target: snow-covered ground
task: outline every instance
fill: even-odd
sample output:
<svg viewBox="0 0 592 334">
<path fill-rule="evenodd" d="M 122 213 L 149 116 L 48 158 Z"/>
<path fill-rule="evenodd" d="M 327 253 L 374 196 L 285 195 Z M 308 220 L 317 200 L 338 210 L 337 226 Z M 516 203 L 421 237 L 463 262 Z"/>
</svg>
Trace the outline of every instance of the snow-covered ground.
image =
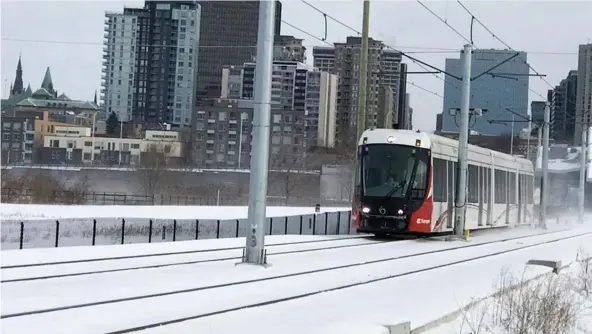
<svg viewBox="0 0 592 334">
<path fill-rule="evenodd" d="M 20 222 L 24 222 L 23 239 L 23 248 L 55 247 L 56 219 L 60 222 L 59 246 L 92 245 L 93 228 L 95 232 L 95 245 L 121 244 L 122 223 L 125 219 L 124 243 L 145 243 L 149 241 L 149 234 L 153 235 L 149 242 L 173 241 L 173 234 L 176 241 L 183 240 L 195 240 L 197 234 L 200 239 L 245 236 L 246 220 L 248 208 L 244 206 L 77 206 L 55 205 L 0 204 L 1 232 L 2 249 L 10 249 L 19 248 L 21 227 Z M 321 212 L 315 214 L 315 207 L 267 207 L 267 234 L 313 234 L 313 229 L 315 234 L 347 234 L 351 232 L 349 221 L 349 208 L 337 207 L 329 207 L 321 208 Z M 96 230 L 92 225 L 96 219 Z M 152 229 L 150 232 L 150 220 L 152 220 Z"/>
<path fill-rule="evenodd" d="M 4 333 L 103 333 L 241 307 L 299 295 L 309 295 L 284 302 L 240 309 L 147 329 L 146 333 L 286 333 L 329 333 L 330 327 L 354 323 L 363 331 L 381 332 L 380 326 L 409 321 L 416 327 L 445 315 L 474 298 L 485 297 L 491 293 L 493 283 L 503 268 L 521 277 L 526 262 L 532 258 L 573 261 L 581 248 L 592 254 L 592 235 L 580 236 L 586 232 L 592 232 L 592 227 L 580 225 L 568 231 L 462 249 L 449 250 L 453 247 L 480 243 L 491 239 L 496 232 L 511 233 L 507 231 L 491 231 L 487 234 L 474 236 L 471 242 L 428 240 L 384 243 L 368 246 L 327 250 L 320 252 L 269 256 L 270 267 L 235 266 L 235 260 L 182 266 L 2 284 L 2 315 L 143 295 L 170 292 L 166 295 L 24 316 L 4 318 L 1 326 Z M 271 279 L 278 276 L 415 254 L 422 252 L 448 249 L 447 251 L 319 272 L 311 274 Z M 43 262 L 55 256 L 50 253 L 61 249 L 26 251 L 29 261 L 37 255 Z M 117 246 L 122 255 L 141 246 L 146 253 L 151 246 L 163 247 L 153 252 L 164 251 L 165 244 L 157 245 L 131 245 Z M 14 264 L 21 251 L 3 251 L 2 259 Z M 542 267 L 529 267 L 524 276 L 531 277 L 549 271 Z M 228 286 L 222 284 L 262 278 L 268 280 Z M 96 248 L 75 247 L 76 253 L 94 252 Z M 536 244 L 567 236 L 574 238 L 541 245 Z M 447 266 L 441 265 L 478 257 L 484 258 Z M 328 292 L 320 291 L 346 286 L 350 287 Z M 169 293 L 181 289 L 191 289 L 182 293 Z M 508 253 L 497 254 L 505 250 L 516 250 Z M 532 247 L 519 250 L 514 249 L 531 245 Z M 307 238 L 292 236 L 288 238 Z"/>
<path fill-rule="evenodd" d="M 515 296 L 507 299 L 490 297 L 478 302 L 470 309 L 462 311 L 455 319 L 423 332 L 425 334 L 468 334 L 479 333 L 504 334 L 509 332 L 500 325 L 499 317 L 500 303 L 506 306 L 505 311 L 509 311 L 507 307 L 509 300 L 517 301 L 520 294 L 542 299 L 540 293 L 535 297 L 533 295 L 537 289 L 533 284 L 549 283 L 551 279 L 558 280 L 558 291 L 567 295 L 573 302 L 572 307 L 578 314 L 574 319 L 577 323 L 577 327 L 570 334 L 588 334 L 592 332 L 592 314 L 588 311 L 592 305 L 592 298 L 585 296 L 586 292 L 582 283 L 587 281 L 588 285 L 592 282 L 592 272 L 588 268 L 588 274 L 582 274 L 587 271 L 583 267 L 586 262 L 580 260 L 569 263 L 567 268 L 561 269 L 559 275 L 549 275 L 541 277 L 527 284 L 513 292 L 507 292 Z M 527 323 L 533 323 L 536 318 L 545 318 L 544 314 L 535 314 Z M 553 296 L 548 292 L 553 290 L 545 287 L 546 291 L 542 294 L 543 298 Z M 521 311 L 533 311 L 536 306 L 530 304 L 528 309 L 521 309 Z M 507 315 L 505 320 L 512 319 L 517 320 L 521 318 L 517 315 L 512 318 Z M 516 310 L 524 305 L 516 303 Z M 592 292 L 592 287 L 587 286 L 588 293 Z M 527 302 L 527 297 L 522 300 Z"/>
</svg>

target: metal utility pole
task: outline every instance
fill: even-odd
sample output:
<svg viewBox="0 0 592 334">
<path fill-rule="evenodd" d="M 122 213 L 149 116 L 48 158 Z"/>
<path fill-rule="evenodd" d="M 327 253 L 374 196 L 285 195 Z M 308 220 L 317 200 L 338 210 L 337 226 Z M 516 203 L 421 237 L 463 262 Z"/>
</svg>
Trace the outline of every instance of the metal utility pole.
<svg viewBox="0 0 592 334">
<path fill-rule="evenodd" d="M 588 140 L 587 136 L 588 132 L 588 126 L 585 122 L 582 126 L 582 139 L 581 148 L 580 171 L 579 189 L 578 196 L 578 209 L 579 207 L 578 216 L 578 222 L 582 223 L 584 219 L 584 212 L 585 192 L 586 172 Z"/>
<path fill-rule="evenodd" d="M 359 84 L 359 92 L 357 116 L 357 135 L 355 143 L 357 148 L 358 141 L 365 129 L 366 113 L 366 98 L 367 88 L 368 50 L 369 28 L 369 16 L 370 4 L 369 0 L 363 0 L 363 21 L 361 42 L 360 59 Z"/>
<path fill-rule="evenodd" d="M 540 218 L 539 223 L 540 227 L 546 228 L 546 211 L 547 207 L 549 190 L 548 187 L 549 183 L 548 176 L 548 166 L 549 144 L 550 120 L 550 103 L 546 102 L 544 113 L 544 117 L 542 145 L 543 149 L 542 154 L 542 167 L 541 165 L 542 173 L 541 188 L 540 211 Z"/>
<path fill-rule="evenodd" d="M 464 232 L 465 223 L 466 205 L 467 186 L 468 154 L 469 117 L 471 79 L 472 45 L 466 44 L 464 46 L 462 62 L 463 64 L 463 79 L 461 95 L 460 121 L 459 132 L 458 162 L 457 167 L 457 176 L 456 191 L 457 193 L 455 207 L 455 216 L 454 235 L 458 237 L 462 237 Z"/>
<path fill-rule="evenodd" d="M 271 81 L 273 57 L 275 11 L 275 1 L 260 1 L 256 65 L 255 74 L 254 112 L 253 121 L 252 157 L 250 165 L 250 181 L 248 211 L 248 222 L 246 244 L 243 260 L 246 263 L 262 265 L 266 263 L 266 257 L 264 243 L 266 216 L 266 199 L 268 183 L 269 137 L 271 97 Z"/>
</svg>

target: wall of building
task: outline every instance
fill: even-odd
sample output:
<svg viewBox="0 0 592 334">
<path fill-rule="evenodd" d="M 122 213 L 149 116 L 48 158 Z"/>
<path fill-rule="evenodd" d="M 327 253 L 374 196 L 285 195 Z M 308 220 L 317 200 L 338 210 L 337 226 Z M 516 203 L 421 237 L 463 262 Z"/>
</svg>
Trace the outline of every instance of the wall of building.
<svg viewBox="0 0 592 334">
<path fill-rule="evenodd" d="M 504 108 L 509 108 L 527 118 L 529 83 L 527 57 L 527 53 L 521 52 L 518 56 L 496 68 L 493 73 L 507 73 L 518 74 L 509 79 L 484 75 L 471 82 L 471 91 L 470 108 L 476 108 L 487 109 L 487 113 L 477 118 L 471 129 L 481 134 L 496 135 L 511 131 L 511 127 L 504 124 L 489 123 L 488 120 L 506 120 L 511 119 L 511 114 Z M 449 110 L 453 108 L 460 108 L 461 82 L 450 76 L 446 76 L 444 88 L 443 121 L 443 131 L 452 132 L 458 132 L 458 121 L 455 117 L 450 115 Z M 472 78 L 483 73 L 514 55 L 515 51 L 503 50 L 475 50 L 473 54 L 471 72 Z M 447 72 L 462 78 L 462 64 L 461 59 L 446 59 L 445 68 Z M 518 132 L 529 124 L 527 123 L 516 123 L 514 130 Z"/>
</svg>

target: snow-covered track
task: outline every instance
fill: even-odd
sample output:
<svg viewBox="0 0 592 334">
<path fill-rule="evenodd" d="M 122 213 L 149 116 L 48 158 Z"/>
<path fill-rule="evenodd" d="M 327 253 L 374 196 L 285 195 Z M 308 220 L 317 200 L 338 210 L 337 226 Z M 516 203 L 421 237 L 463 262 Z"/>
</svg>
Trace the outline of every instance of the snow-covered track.
<svg viewBox="0 0 592 334">
<path fill-rule="evenodd" d="M 64 305 L 61 300 L 54 300 L 55 306 L 35 309 L 37 303 L 26 296 L 21 297 L 27 302 L 11 306 L 6 314 L 2 314 L 0 318 L 14 320 L 19 317 L 33 316 L 32 320 L 40 316 L 45 319 L 56 317 L 75 317 L 76 311 L 91 307 L 96 314 L 109 314 L 114 317 L 126 316 L 120 308 L 161 309 L 163 304 L 176 300 L 170 305 L 183 306 L 183 300 L 209 300 L 198 294 L 215 294 L 220 295 L 223 291 L 232 290 L 232 295 L 238 295 L 246 291 L 259 291 L 271 290 L 263 288 L 267 282 L 274 280 L 281 281 L 281 286 L 297 287 L 303 293 L 297 294 L 290 293 L 289 289 L 276 291 L 279 296 L 272 298 L 263 294 L 263 300 L 250 304 L 242 304 L 238 307 L 223 298 L 218 298 L 214 304 L 209 303 L 196 305 L 193 307 L 204 307 L 208 310 L 217 309 L 217 311 L 205 312 L 179 317 L 180 314 L 187 313 L 191 308 L 179 310 L 175 308 L 176 312 L 171 314 L 171 309 L 155 317 L 173 316 L 174 320 L 166 319 L 143 326 L 114 331 L 113 333 L 125 333 L 247 308 L 267 305 L 375 282 L 484 258 L 550 243 L 586 236 L 592 232 L 573 231 L 558 231 L 477 243 L 468 245 L 448 244 L 444 248 L 441 243 L 437 249 L 427 251 L 395 256 L 389 256 L 353 262 L 348 258 L 343 258 L 344 264 L 257 278 L 236 280 L 228 279 L 224 283 L 196 286 L 188 288 L 117 298 L 104 297 L 104 299 Z M 455 252 L 466 258 L 459 261 L 445 261 L 432 266 L 425 264 L 439 257 L 449 260 Z M 413 270 L 401 271 L 405 266 L 397 261 L 408 262 L 417 268 Z M 378 269 L 385 274 L 374 277 L 365 273 Z M 311 280 L 326 288 L 310 290 Z M 371 247 L 393 247 L 402 243 L 387 243 Z M 76 294 L 75 298 L 84 300 L 87 296 Z M 108 288 L 98 294 L 108 293 L 112 289 Z M 261 275 L 262 271 L 256 271 L 254 276 Z M 474 248 L 470 253 L 465 251 L 470 248 Z M 220 276 L 216 280 L 225 281 Z M 217 304 L 231 303 L 225 306 Z M 153 277 L 157 282 L 159 277 Z M 149 277 L 155 273 L 145 275 Z M 374 252 L 380 254 L 384 252 Z"/>
<path fill-rule="evenodd" d="M 105 257 L 93 257 L 70 260 L 47 262 L 38 262 L 19 264 L 4 265 L 0 266 L 0 269 L 9 269 L 31 267 L 48 266 L 68 264 L 118 260 L 129 259 L 134 259 L 151 257 L 170 256 L 187 254 L 204 253 L 225 251 L 234 250 L 240 250 L 244 248 L 244 246 L 235 246 L 237 247 L 208 248 L 193 250 L 189 250 L 170 252 L 164 252 L 148 253 L 129 255 Z M 374 239 L 367 235 L 353 235 L 355 236 L 341 237 L 330 239 L 320 239 L 289 242 L 271 243 L 265 247 L 292 245 L 336 242 L 344 240 L 369 239 Z M 114 248 L 119 246 L 110 246 Z"/>
<path fill-rule="evenodd" d="M 153 261 L 157 263 L 144 265 L 137 265 L 138 260 L 128 258 L 110 259 L 99 262 L 93 262 L 91 270 L 84 269 L 90 267 L 87 262 L 78 262 L 48 265 L 40 268 L 34 267 L 13 267 L 9 269 L 3 269 L 3 278 L 0 283 L 10 283 L 39 280 L 111 273 L 126 271 L 150 269 L 221 261 L 240 260 L 242 257 L 239 249 L 223 250 L 217 249 L 206 252 L 174 254 L 169 254 L 175 262 L 170 262 L 171 258 L 164 258 L 160 253 L 155 260 L 143 257 L 146 262 Z M 400 241 L 395 239 L 349 238 L 342 238 L 333 240 L 322 240 L 330 246 L 307 247 L 310 242 L 274 244 L 267 246 L 270 251 L 267 256 L 294 254 L 295 253 L 316 252 L 337 249 L 367 246 L 389 242 Z M 273 251 L 274 248 L 289 249 L 282 251 Z M 185 261 L 178 261 L 181 256 L 189 259 Z M 97 270 L 97 266 L 102 267 L 110 269 Z M 117 269 L 113 266 L 122 266 Z M 136 264 L 131 266 L 127 264 Z"/>
</svg>

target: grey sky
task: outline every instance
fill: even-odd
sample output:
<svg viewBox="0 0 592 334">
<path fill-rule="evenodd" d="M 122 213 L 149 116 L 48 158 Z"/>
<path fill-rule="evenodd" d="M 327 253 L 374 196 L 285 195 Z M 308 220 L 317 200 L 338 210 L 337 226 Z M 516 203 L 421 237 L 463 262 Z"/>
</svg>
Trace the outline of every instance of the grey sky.
<svg viewBox="0 0 592 334">
<path fill-rule="evenodd" d="M 34 90 L 40 86 L 46 66 L 50 66 L 55 88 L 75 99 L 92 99 L 95 90 L 100 90 L 104 25 L 104 11 L 122 11 L 123 5 L 141 7 L 144 1 L 70 1 L 66 2 L 44 1 L 1 1 L 2 61 L 1 65 L 2 97 L 6 96 L 10 83 L 14 78 L 18 55 L 22 53 L 24 84 L 30 83 Z M 536 70 L 547 75 L 547 80 L 554 85 L 566 76 L 569 70 L 577 68 L 577 45 L 592 41 L 592 1 L 462 1 L 468 8 L 499 37 L 515 49 L 527 51 L 529 62 Z M 415 1 L 383 1 L 373 0 L 371 6 L 370 36 L 406 52 L 431 51 L 414 47 L 460 50 L 465 41 Z M 282 19 L 318 37 L 324 37 L 324 21 L 322 15 L 298 0 L 283 0 Z M 442 110 L 442 98 L 409 85 L 408 90 L 411 94 L 411 104 L 414 109 L 414 128 L 426 131 L 435 129 L 435 115 Z M 362 1 L 311 1 L 313 5 L 360 31 Z M 455 0 L 422 2 L 468 38 L 470 17 Z M 408 80 L 442 96 L 444 82 L 429 74 L 411 75 Z M 475 23 L 474 42 L 479 48 L 503 48 L 503 45 Z M 329 19 L 327 38 L 328 42 L 339 42 L 356 33 Z M 458 52 L 450 53 L 412 53 L 415 57 L 442 68 L 446 57 L 458 57 Z M 282 24 L 282 33 L 304 38 L 310 63 L 312 60 L 312 46 L 324 44 Z M 540 79 L 532 78 L 529 87 L 545 96 L 549 86 Z M 6 39 L 54 41 L 67 41 L 76 43 L 51 43 L 12 41 Z M 408 60 L 411 72 L 423 70 Z M 539 96 L 531 92 L 530 99 L 539 100 Z"/>
</svg>

